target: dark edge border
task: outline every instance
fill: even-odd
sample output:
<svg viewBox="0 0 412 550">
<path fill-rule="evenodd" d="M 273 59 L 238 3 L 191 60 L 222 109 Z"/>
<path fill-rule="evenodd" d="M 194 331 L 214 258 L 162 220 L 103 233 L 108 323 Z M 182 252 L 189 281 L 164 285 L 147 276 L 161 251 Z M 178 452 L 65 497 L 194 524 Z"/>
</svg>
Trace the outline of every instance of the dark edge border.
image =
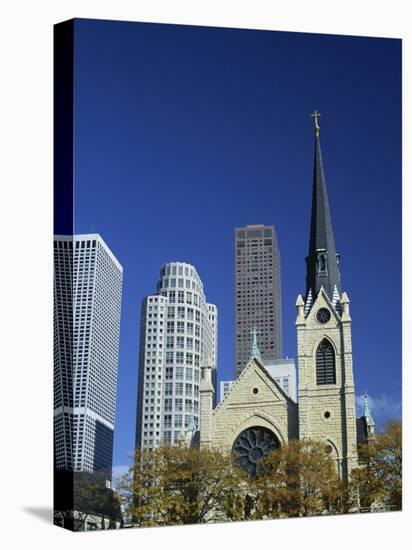
<svg viewBox="0 0 412 550">
<path fill-rule="evenodd" d="M 54 46 L 53 50 L 54 90 L 54 120 L 53 124 L 54 140 L 54 165 L 53 169 L 54 187 L 54 235 L 74 235 L 74 203 L 73 199 L 74 173 L 73 163 L 74 159 L 73 133 L 74 127 L 74 20 L 69 20 L 55 25 L 53 30 Z M 54 465 L 54 481 L 53 503 L 54 511 L 65 510 L 63 525 L 55 520 L 55 524 L 70 530 L 74 531 L 74 523 L 72 515 L 74 508 L 74 502 L 73 471 L 57 471 Z M 55 453 L 53 458 L 55 462 Z"/>
</svg>

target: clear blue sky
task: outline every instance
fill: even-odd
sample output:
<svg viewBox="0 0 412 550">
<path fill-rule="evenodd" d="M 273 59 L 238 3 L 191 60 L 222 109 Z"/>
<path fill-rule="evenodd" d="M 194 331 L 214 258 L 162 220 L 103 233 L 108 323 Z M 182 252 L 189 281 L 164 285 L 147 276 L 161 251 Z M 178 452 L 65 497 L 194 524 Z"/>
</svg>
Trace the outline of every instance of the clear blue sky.
<svg viewBox="0 0 412 550">
<path fill-rule="evenodd" d="M 353 323 L 354 371 L 357 395 L 367 389 L 372 398 L 373 413 L 380 424 L 387 417 L 400 416 L 401 384 L 401 44 L 400 40 L 84 20 L 76 20 L 75 31 L 75 232 L 99 232 L 124 267 L 124 274 L 114 466 L 126 465 L 134 446 L 140 307 L 143 296 L 154 292 L 160 266 L 167 261 L 184 261 L 195 265 L 202 279 L 208 301 L 217 304 L 219 315 L 218 379 L 234 377 L 234 273 L 233 228 L 252 223 L 275 224 L 281 253 L 284 354 L 296 357 L 295 304 L 297 294 L 305 290 L 305 256 L 308 248 L 313 158 L 313 122 L 308 115 L 315 109 L 320 110 L 321 141 L 337 249 L 341 256 L 342 289 L 349 293 Z"/>
</svg>

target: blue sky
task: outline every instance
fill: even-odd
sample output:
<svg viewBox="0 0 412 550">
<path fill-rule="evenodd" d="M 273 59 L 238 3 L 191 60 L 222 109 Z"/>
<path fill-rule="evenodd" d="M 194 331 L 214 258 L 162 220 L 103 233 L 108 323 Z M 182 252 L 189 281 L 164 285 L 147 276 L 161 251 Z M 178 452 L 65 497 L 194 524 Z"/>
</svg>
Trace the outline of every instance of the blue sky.
<svg viewBox="0 0 412 550">
<path fill-rule="evenodd" d="M 320 110 L 321 142 L 337 249 L 341 256 L 342 289 L 349 293 L 353 323 L 354 372 L 357 394 L 369 391 L 373 413 L 380 424 L 388 417 L 400 417 L 401 410 L 401 44 L 400 40 L 168 25 L 75 20 L 75 233 L 99 232 L 123 266 L 124 274 L 114 464 L 118 469 L 127 463 L 134 446 L 140 305 L 143 297 L 154 292 L 161 264 L 179 260 L 195 265 L 203 282 L 208 301 L 219 306 L 219 380 L 234 377 L 234 274 L 233 229 L 240 225 L 256 223 L 275 224 L 281 255 L 284 355 L 296 357 L 295 304 L 297 294 L 305 291 L 305 261 L 308 245 L 313 159 L 313 123 L 308 114 Z"/>
</svg>

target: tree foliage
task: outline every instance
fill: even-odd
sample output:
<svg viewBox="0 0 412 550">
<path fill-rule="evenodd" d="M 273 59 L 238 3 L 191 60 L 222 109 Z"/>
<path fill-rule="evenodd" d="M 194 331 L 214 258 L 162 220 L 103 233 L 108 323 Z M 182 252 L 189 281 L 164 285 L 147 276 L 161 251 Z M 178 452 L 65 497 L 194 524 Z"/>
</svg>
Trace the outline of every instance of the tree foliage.
<svg viewBox="0 0 412 550">
<path fill-rule="evenodd" d="M 232 467 L 229 455 L 214 449 L 198 449 L 182 447 L 163 446 L 153 450 L 137 450 L 134 469 L 120 480 L 117 487 L 125 503 L 128 499 L 135 525 L 144 526 L 204 523 L 225 519 L 232 514 L 238 483 L 237 469 Z"/>
<path fill-rule="evenodd" d="M 347 492 L 346 488 L 339 478 L 337 471 L 337 466 L 326 452 L 324 443 L 312 440 L 292 441 L 287 445 L 276 450 L 263 459 L 262 464 L 264 473 L 253 481 L 253 489 L 254 507 L 251 515 L 252 519 L 287 517 L 310 516 L 326 513 L 341 513 L 346 509 Z"/>
<path fill-rule="evenodd" d="M 121 521 L 120 503 L 115 493 L 110 489 L 106 487 L 107 474 L 103 472 L 87 473 L 89 472 L 65 472 L 69 475 L 65 485 L 61 489 L 62 495 L 56 503 L 55 514 L 57 517 L 60 513 L 63 518 L 65 526 L 73 530 L 82 530 L 89 516 L 97 516 L 100 521 L 101 528 L 105 529 L 105 519 L 109 519 L 109 525 L 114 526 L 116 520 Z M 70 485 L 66 484 L 70 480 Z"/>
<path fill-rule="evenodd" d="M 400 509 L 402 496 L 401 481 L 402 470 L 401 429 L 400 422 L 388 422 L 386 429 L 360 450 L 361 466 L 353 471 L 350 481 L 341 481 L 338 472 L 339 466 L 328 452 L 324 442 L 312 440 L 293 440 L 261 459 L 262 473 L 253 479 L 240 468 L 233 465 L 230 453 L 214 449 L 164 446 L 153 450 L 138 450 L 132 470 L 117 483 L 117 489 L 136 526 L 168 525 L 292 517 L 347 513 L 366 506 L 370 511 L 372 503 L 379 502 L 392 509 Z"/>
<path fill-rule="evenodd" d="M 366 510 L 380 508 L 394 510 L 401 510 L 402 506 L 402 428 L 400 420 L 390 420 L 386 424 L 383 432 L 376 434 L 374 438 L 360 448 L 359 455 L 361 466 L 352 472 L 352 484 L 358 490 L 361 507 Z"/>
</svg>

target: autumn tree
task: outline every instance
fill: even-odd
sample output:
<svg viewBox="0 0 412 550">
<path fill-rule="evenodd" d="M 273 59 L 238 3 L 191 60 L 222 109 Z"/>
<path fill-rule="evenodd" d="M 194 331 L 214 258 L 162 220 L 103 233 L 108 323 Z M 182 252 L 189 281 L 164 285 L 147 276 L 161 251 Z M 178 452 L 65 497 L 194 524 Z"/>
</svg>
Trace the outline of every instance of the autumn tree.
<svg viewBox="0 0 412 550">
<path fill-rule="evenodd" d="M 253 481 L 255 504 L 253 515 L 255 519 L 266 518 L 309 516 L 318 515 L 324 513 L 340 513 L 344 511 L 346 504 L 346 491 L 345 486 L 339 478 L 336 465 L 331 457 L 326 451 L 325 443 L 312 440 L 294 440 L 269 454 L 262 461 L 263 473 Z"/>
<path fill-rule="evenodd" d="M 368 510 L 380 507 L 384 509 L 402 510 L 402 431 L 401 420 L 391 420 L 386 423 L 383 432 L 377 434 L 366 444 L 359 449 L 360 467 L 352 471 L 352 485 L 358 490 L 361 508 Z"/>
<path fill-rule="evenodd" d="M 105 519 L 109 519 L 109 527 L 114 527 L 116 521 L 120 522 L 121 518 L 120 503 L 117 496 L 111 489 L 106 486 L 106 481 L 108 477 L 107 472 L 96 472 L 92 473 L 84 472 L 74 472 L 64 471 L 55 473 L 55 477 L 59 477 L 55 489 L 55 508 L 54 512 L 56 523 L 61 516 L 65 527 L 75 531 L 84 529 L 89 516 L 93 516 L 97 517 L 101 528 L 105 529 Z"/>
<path fill-rule="evenodd" d="M 236 508 L 236 499 L 239 493 L 239 482 L 236 468 L 232 467 L 230 455 L 215 449 L 164 446 L 151 450 L 136 450 L 135 467 L 117 483 L 117 488 L 123 499 L 131 502 L 131 511 L 135 524 L 141 526 L 169 525 L 203 523 L 229 519 L 237 519 Z"/>
</svg>

